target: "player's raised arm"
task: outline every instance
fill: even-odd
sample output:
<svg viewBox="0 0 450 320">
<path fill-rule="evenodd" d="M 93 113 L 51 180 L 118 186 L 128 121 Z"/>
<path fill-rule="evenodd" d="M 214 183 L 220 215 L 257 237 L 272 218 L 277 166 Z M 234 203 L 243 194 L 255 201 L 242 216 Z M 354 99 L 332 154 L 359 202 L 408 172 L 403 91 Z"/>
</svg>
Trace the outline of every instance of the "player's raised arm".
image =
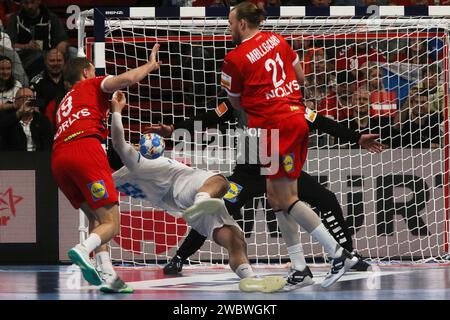
<svg viewBox="0 0 450 320">
<path fill-rule="evenodd" d="M 231 104 L 227 99 L 218 105 L 214 110 L 210 110 L 192 117 L 185 120 L 178 121 L 171 125 L 162 124 L 162 123 L 145 128 L 145 133 L 149 132 L 156 133 L 163 137 L 168 138 L 172 135 L 173 131 L 177 129 L 184 129 L 190 132 L 194 132 L 195 128 L 195 122 L 200 122 L 202 127 L 201 130 L 206 130 L 208 127 L 226 122 L 235 119 L 232 108 Z"/>
<path fill-rule="evenodd" d="M 357 143 L 370 152 L 373 152 L 377 153 L 382 151 L 386 146 L 375 140 L 380 136 L 377 134 L 362 134 L 355 131 L 342 125 L 336 121 L 329 118 L 323 116 L 307 108 L 305 116 L 307 120 L 308 126 L 312 129 L 316 129 L 320 131 L 328 134 L 334 137 L 340 138 L 346 142 Z"/>
<path fill-rule="evenodd" d="M 111 102 L 112 114 L 111 133 L 113 146 L 116 151 L 120 157 L 125 166 L 131 171 L 137 167 L 140 156 L 138 152 L 128 143 L 126 141 L 124 135 L 124 129 L 123 127 L 121 113 L 126 104 L 126 99 L 124 93 L 120 91 L 116 91 L 113 96 Z"/>
<path fill-rule="evenodd" d="M 116 91 L 130 86 L 135 84 L 143 79 L 150 73 L 154 71 L 159 69 L 161 62 L 157 60 L 157 53 L 159 50 L 160 45 L 156 43 L 152 50 L 149 61 L 145 64 L 141 66 L 134 69 L 128 71 L 117 76 L 113 76 L 108 78 L 103 82 L 102 87 L 103 91 L 106 92 L 111 93 Z"/>
</svg>

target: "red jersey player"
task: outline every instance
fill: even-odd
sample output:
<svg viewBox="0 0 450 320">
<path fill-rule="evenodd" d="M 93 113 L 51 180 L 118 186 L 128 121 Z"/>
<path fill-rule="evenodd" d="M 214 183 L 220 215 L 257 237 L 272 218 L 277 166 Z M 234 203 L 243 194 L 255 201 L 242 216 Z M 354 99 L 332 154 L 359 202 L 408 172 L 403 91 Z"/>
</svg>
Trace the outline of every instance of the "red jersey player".
<svg viewBox="0 0 450 320">
<path fill-rule="evenodd" d="M 269 154 L 271 160 L 277 160 L 280 165 L 277 171 L 267 176 L 267 197 L 276 214 L 289 221 L 288 225 L 297 228 L 296 222 L 300 225 L 322 244 L 327 252 L 333 259 L 331 271 L 326 277 L 321 286 L 327 287 L 333 284 L 349 269 L 357 263 L 358 259 L 342 248 L 328 232 L 312 209 L 301 202 L 298 197 L 297 184 L 307 153 L 309 129 L 304 115 L 305 109 L 300 101 L 301 97 L 300 84 L 303 80 L 303 74 L 298 57 L 282 36 L 271 32 L 260 32 L 259 27 L 265 13 L 250 2 L 243 2 L 233 8 L 229 15 L 229 25 L 234 43 L 239 45 L 225 56 L 222 72 L 221 85 L 227 92 L 229 100 L 235 108 L 242 108 L 247 114 L 249 128 L 258 128 L 267 130 L 267 150 L 272 150 L 272 145 L 277 146 L 278 154 Z M 298 270 L 297 278 L 301 281 L 312 276 L 306 267 L 306 263 L 302 263 L 304 270 Z M 296 248 L 297 257 L 304 262 L 303 251 L 300 243 Z M 289 239 L 285 238 L 286 245 L 290 247 Z M 279 142 L 275 138 L 277 132 L 279 136 Z"/>
<path fill-rule="evenodd" d="M 58 185 L 75 209 L 81 208 L 88 218 L 90 235 L 84 242 L 71 249 L 68 253 L 71 260 L 80 267 L 86 280 L 95 285 L 102 285 L 101 290 L 107 292 L 122 292 L 127 293 L 133 291 L 115 273 L 105 244 L 118 234 L 120 229 L 120 222 L 118 206 L 118 197 L 107 158 L 101 144 L 102 140 L 106 139 L 108 132 L 105 125 L 110 107 L 108 95 L 115 91 L 132 85 L 147 77 L 150 72 L 158 69 L 160 64 L 155 58 L 159 48 L 158 44 L 153 47 L 149 61 L 143 65 L 117 76 L 95 77 L 95 67 L 85 58 L 76 58 L 69 60 L 65 66 L 63 76 L 70 86 L 69 91 L 59 105 L 56 114 L 56 131 L 52 154 L 51 165 L 53 174 Z M 96 254 L 96 262 L 101 271 L 101 275 L 90 262 L 89 254 L 95 250 Z"/>
</svg>

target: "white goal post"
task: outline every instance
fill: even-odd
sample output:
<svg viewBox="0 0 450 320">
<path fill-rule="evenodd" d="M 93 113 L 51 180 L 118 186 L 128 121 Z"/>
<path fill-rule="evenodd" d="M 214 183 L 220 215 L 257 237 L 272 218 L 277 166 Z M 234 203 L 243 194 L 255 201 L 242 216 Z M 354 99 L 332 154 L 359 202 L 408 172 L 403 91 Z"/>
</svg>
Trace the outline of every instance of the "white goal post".
<svg viewBox="0 0 450 320">
<path fill-rule="evenodd" d="M 366 8 L 352 7 L 310 8 L 306 7 L 269 8 L 262 30 L 281 33 L 299 54 L 306 74 L 304 90 L 305 102 L 311 107 L 350 126 L 375 128 L 391 146 L 380 154 L 371 154 L 360 148 L 316 132 L 311 133 L 308 160 L 304 169 L 337 195 L 353 238 L 353 244 L 360 254 L 372 261 L 442 261 L 449 252 L 449 163 L 449 122 L 448 103 L 449 81 L 449 35 L 450 7 L 406 7 L 391 6 Z M 220 95 L 220 73 L 224 57 L 233 47 L 228 29 L 228 8 L 97 8 L 82 13 L 79 22 L 79 51 L 93 61 L 99 74 L 118 74 L 142 64 L 148 59 L 151 49 L 157 41 L 160 45 L 159 59 L 163 62 L 160 70 L 127 90 L 129 105 L 123 115 L 127 140 L 136 141 L 141 131 L 152 122 L 172 123 L 206 111 L 216 104 Z M 183 220 L 176 219 L 150 204 L 120 195 L 121 235 L 109 244 L 113 261 L 129 265 L 144 265 L 166 262 L 174 253 L 189 230 Z M 241 223 L 244 227 L 251 261 L 279 264 L 288 257 L 272 211 L 267 211 L 267 198 L 263 194 L 243 207 Z M 169 141 L 169 145 L 184 144 L 185 150 L 200 150 L 203 161 L 197 161 L 195 153 L 173 154 L 188 161 L 194 166 L 230 175 L 235 164 L 234 157 L 225 152 L 205 153 L 211 137 L 224 142 L 216 149 L 234 154 L 233 137 L 220 126 L 220 132 L 206 134 L 193 142 L 181 139 Z M 190 261 L 226 263 L 227 253 L 209 240 Z M 305 233 L 300 232 L 305 254 L 315 262 L 324 260 L 323 249 Z M 358 99 L 366 94 L 369 108 L 363 110 Z M 80 218 L 80 235 L 86 233 Z M 329 213 L 323 211 L 324 219 L 332 219 Z M 232 130 L 236 124 L 229 123 L 225 127 Z"/>
</svg>

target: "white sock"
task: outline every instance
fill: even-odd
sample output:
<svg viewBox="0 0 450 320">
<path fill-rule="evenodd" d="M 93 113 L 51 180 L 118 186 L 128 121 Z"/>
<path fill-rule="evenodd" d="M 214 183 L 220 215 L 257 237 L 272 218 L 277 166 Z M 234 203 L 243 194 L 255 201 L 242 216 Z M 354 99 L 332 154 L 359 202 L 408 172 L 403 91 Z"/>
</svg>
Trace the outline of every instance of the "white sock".
<svg viewBox="0 0 450 320">
<path fill-rule="evenodd" d="M 296 244 L 298 245 L 291 246 L 287 248 L 288 253 L 292 264 L 292 269 L 298 270 L 299 271 L 303 271 L 306 267 L 306 262 L 304 256 L 303 249 L 301 244 Z"/>
<path fill-rule="evenodd" d="M 95 233 L 91 233 L 89 236 L 82 244 L 87 250 L 89 254 L 101 245 L 101 240 L 100 236 Z"/>
<path fill-rule="evenodd" d="M 255 275 L 253 271 L 251 266 L 248 264 L 241 264 L 236 268 L 235 273 L 242 279 L 246 278 L 255 277 Z"/>
<path fill-rule="evenodd" d="M 205 192 L 200 192 L 198 193 L 197 193 L 195 197 L 194 204 L 195 204 L 202 201 L 206 199 L 210 199 L 211 197 L 209 193 Z"/>
<path fill-rule="evenodd" d="M 326 252 L 330 255 L 331 258 L 335 258 L 336 256 L 340 256 L 343 250 L 343 249 L 336 241 L 331 235 L 323 224 L 322 223 L 317 227 L 310 233 L 313 238 L 319 242 L 324 248 Z"/>
<path fill-rule="evenodd" d="M 97 263 L 97 264 L 103 272 L 113 275 L 113 277 L 116 277 L 116 273 L 114 269 L 108 252 L 104 251 L 97 253 L 95 256 Z"/>
</svg>

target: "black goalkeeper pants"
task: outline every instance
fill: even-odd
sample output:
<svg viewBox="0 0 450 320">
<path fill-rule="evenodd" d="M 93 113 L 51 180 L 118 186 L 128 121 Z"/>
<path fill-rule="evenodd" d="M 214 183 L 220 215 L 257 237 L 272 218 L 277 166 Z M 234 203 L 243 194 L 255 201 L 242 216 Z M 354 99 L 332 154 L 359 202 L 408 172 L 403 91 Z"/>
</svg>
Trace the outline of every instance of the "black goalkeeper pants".
<svg viewBox="0 0 450 320">
<path fill-rule="evenodd" d="M 298 181 L 298 198 L 315 208 L 322 221 L 331 234 L 341 246 L 350 251 L 353 251 L 353 247 L 351 235 L 344 218 L 342 209 L 334 193 L 327 189 L 318 182 L 317 179 L 302 171 Z M 236 220 L 242 219 L 241 208 L 251 201 L 256 197 L 262 197 L 266 191 L 266 177 L 259 175 L 259 168 L 250 168 L 244 165 L 237 165 L 233 173 L 228 179 L 232 185 L 233 192 L 233 196 L 225 201 L 226 206 L 230 214 Z M 207 238 L 192 229 L 176 253 L 184 260 L 199 250 Z"/>
</svg>

